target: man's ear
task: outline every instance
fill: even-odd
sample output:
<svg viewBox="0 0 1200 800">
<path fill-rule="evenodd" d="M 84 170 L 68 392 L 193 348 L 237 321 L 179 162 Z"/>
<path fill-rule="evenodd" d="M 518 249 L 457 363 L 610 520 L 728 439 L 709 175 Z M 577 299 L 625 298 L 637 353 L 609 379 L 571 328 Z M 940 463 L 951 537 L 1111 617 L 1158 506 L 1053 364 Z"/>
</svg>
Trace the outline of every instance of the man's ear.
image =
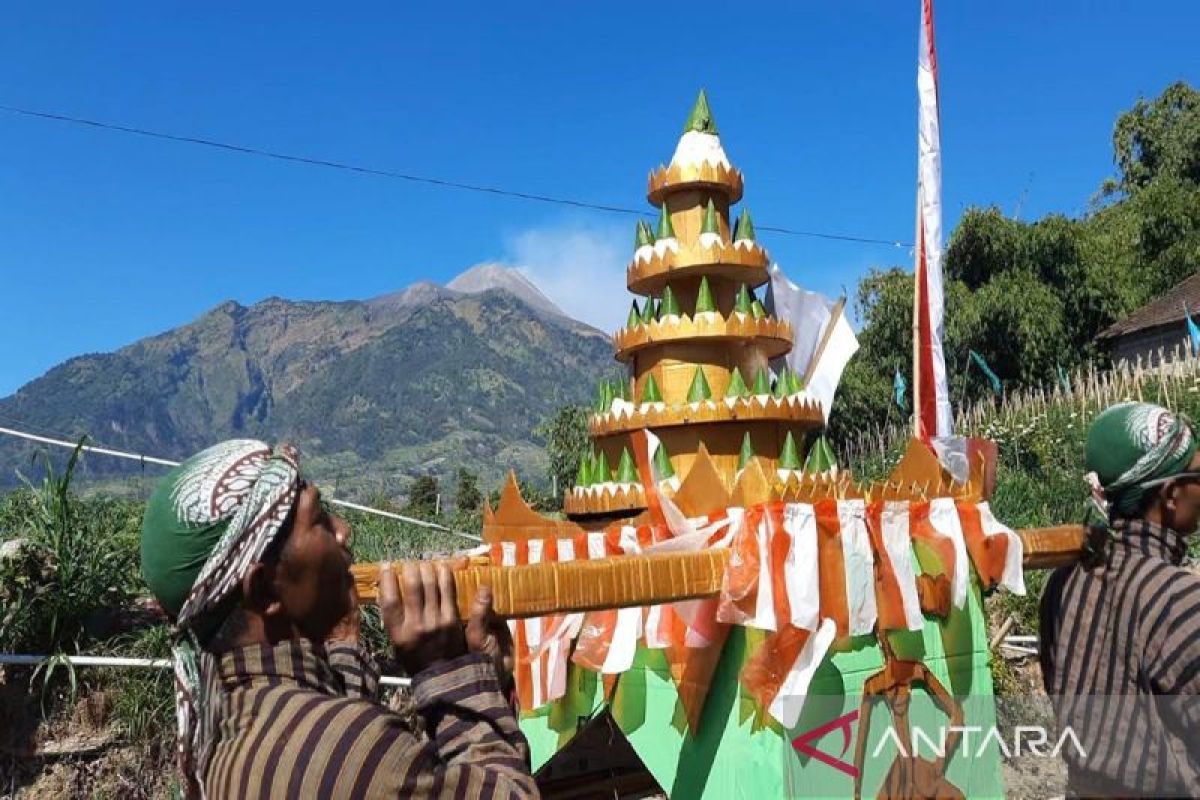
<svg viewBox="0 0 1200 800">
<path fill-rule="evenodd" d="M 275 589 L 274 572 L 273 567 L 262 562 L 254 562 L 241 579 L 242 594 L 246 606 L 264 617 L 276 615 L 282 612 L 283 606 Z"/>
</svg>

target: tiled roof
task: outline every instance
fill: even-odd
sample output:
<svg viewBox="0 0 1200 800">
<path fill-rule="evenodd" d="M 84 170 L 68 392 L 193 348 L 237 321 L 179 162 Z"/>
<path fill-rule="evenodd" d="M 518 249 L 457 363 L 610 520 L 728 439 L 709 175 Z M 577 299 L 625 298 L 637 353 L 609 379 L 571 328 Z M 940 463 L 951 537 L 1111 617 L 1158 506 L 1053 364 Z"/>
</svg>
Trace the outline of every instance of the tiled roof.
<svg viewBox="0 0 1200 800">
<path fill-rule="evenodd" d="M 1117 338 L 1138 331 L 1182 321 L 1185 317 L 1184 305 L 1193 312 L 1194 317 L 1200 310 L 1200 273 L 1196 273 L 1178 284 L 1165 293 L 1136 310 L 1127 317 L 1117 322 L 1099 334 L 1098 338 L 1103 339 Z"/>
</svg>

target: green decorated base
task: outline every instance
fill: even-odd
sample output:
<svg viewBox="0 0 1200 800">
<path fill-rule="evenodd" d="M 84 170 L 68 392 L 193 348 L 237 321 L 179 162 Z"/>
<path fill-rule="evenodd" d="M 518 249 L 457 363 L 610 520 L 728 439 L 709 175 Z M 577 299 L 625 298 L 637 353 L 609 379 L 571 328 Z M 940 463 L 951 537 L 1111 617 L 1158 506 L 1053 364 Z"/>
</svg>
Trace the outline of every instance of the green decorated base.
<svg viewBox="0 0 1200 800">
<path fill-rule="evenodd" d="M 882 667 L 882 652 L 873 637 L 858 637 L 850 650 L 833 654 L 818 669 L 802 716 L 794 729 L 786 731 L 770 720 L 766 723 L 737 679 L 751 642 L 760 641 L 764 633 L 735 626 L 731 629 L 705 705 L 699 737 L 687 734 L 684 714 L 662 652 L 639 649 L 633 668 L 620 677 L 610 711 L 642 761 L 671 798 L 791 798 L 852 797 L 853 777 L 793 748 L 792 739 L 859 709 L 863 682 Z M 964 707 L 966 725 L 988 728 L 996 722 L 986 632 L 977 588 L 962 611 L 954 612 L 946 622 L 928 621 L 922 631 L 892 637 L 897 657 L 922 660 Z M 522 718 L 521 726 L 533 750 L 535 770 L 569 742 L 581 723 L 602 709 L 603 685 L 599 675 L 571 666 L 565 699 Z M 999 747 L 993 742 L 981 747 L 981 741 L 972 741 L 969 758 L 962 747 L 951 761 L 946 777 L 970 798 L 1004 797 Z M 871 754 L 885 736 L 890 714 L 881 701 L 873 705 L 862 796 L 875 797 L 893 754 L 872 758 Z M 838 727 L 809 743 L 815 748 L 852 765 L 859 722 L 853 722 L 849 748 L 842 754 L 844 732 Z M 919 684 L 913 694 L 913 721 L 924 718 L 931 730 L 950 722 L 943 717 L 931 718 L 927 692 Z"/>
</svg>

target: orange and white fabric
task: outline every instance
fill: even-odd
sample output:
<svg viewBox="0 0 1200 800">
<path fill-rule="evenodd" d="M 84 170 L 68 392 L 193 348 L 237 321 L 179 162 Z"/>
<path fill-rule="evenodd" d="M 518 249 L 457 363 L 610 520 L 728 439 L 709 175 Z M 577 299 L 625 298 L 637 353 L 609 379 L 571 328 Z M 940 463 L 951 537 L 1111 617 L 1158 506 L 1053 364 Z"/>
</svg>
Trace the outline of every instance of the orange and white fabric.
<svg viewBox="0 0 1200 800">
<path fill-rule="evenodd" d="M 946 497 L 923 503 L 828 500 L 816 504 L 770 503 L 748 509 L 730 508 L 701 518 L 687 519 L 674 508 L 673 523 L 616 526 L 570 538 L 499 543 L 492 546 L 492 558 L 506 565 L 729 547 L 732 551 L 720 597 L 639 608 L 614 609 L 510 621 L 517 650 L 517 689 L 523 708 L 535 708 L 565 695 L 568 659 L 589 670 L 612 676 L 631 669 L 638 648 L 702 648 L 720 640 L 724 624 L 737 624 L 769 632 L 766 640 L 743 667 L 742 682 L 774 718 L 789 726 L 798 718 L 813 674 L 836 637 L 870 635 L 879 630 L 919 630 L 923 624 L 913 543 L 919 540 L 932 547 L 951 582 L 954 607 L 965 606 L 972 567 L 985 587 L 1001 586 L 1017 594 L 1024 594 L 1020 538 L 996 519 L 988 504 L 959 503 Z"/>
</svg>

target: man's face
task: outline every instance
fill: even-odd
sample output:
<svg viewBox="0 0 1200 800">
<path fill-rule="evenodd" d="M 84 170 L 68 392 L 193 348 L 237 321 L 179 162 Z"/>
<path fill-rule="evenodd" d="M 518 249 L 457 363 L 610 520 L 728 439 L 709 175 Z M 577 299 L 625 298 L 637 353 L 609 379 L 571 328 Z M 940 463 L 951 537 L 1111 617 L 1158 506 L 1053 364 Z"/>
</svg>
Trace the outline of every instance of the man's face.
<svg viewBox="0 0 1200 800">
<path fill-rule="evenodd" d="M 1185 535 L 1193 535 L 1200 524 L 1200 477 L 1187 477 L 1171 483 L 1165 498 L 1164 523 L 1173 530 Z M 1200 472 L 1200 451 L 1199 450 L 1187 469 L 1191 472 Z"/>
<path fill-rule="evenodd" d="M 304 635 L 315 641 L 323 641 L 337 623 L 350 611 L 350 595 L 353 579 L 349 570 L 352 563 L 349 526 L 344 520 L 328 513 L 321 507 L 319 491 L 312 485 L 302 484 L 291 532 L 281 553 L 275 575 L 275 589 L 287 616 Z"/>
</svg>

